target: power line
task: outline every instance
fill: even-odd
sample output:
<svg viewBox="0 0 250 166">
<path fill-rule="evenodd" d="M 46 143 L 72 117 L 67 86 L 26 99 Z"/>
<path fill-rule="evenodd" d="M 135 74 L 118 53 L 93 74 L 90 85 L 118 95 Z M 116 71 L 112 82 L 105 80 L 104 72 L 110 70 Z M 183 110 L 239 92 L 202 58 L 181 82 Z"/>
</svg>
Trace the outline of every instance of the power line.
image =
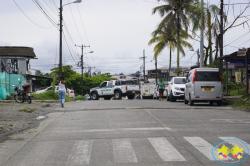
<svg viewBox="0 0 250 166">
<path fill-rule="evenodd" d="M 245 2 L 241 3 L 233 3 L 223 4 L 226 5 L 233 5 L 231 6 L 240 5 L 249 5 L 250 3 L 250 2 Z"/>
<path fill-rule="evenodd" d="M 76 65 L 77 63 L 71 51 L 68 43 L 66 37 L 65 33 L 63 32 L 64 39 L 67 47 L 70 54 L 70 55 L 75 63 Z"/>
<path fill-rule="evenodd" d="M 79 6 L 77 6 L 77 10 L 80 17 L 80 19 L 83 29 L 84 34 L 86 38 L 88 44 L 91 45 L 89 39 L 88 35 L 87 34 L 86 28 L 83 18 L 79 9 Z"/>
<path fill-rule="evenodd" d="M 70 10 L 72 19 L 75 26 L 76 30 L 80 37 L 80 40 L 83 41 L 82 33 L 81 33 L 77 24 L 74 16 L 72 11 L 72 7 L 70 5 Z"/>
<path fill-rule="evenodd" d="M 39 2 L 38 0 L 32 0 L 33 2 L 38 8 L 45 16 L 51 23 L 51 24 L 57 28 L 57 24 L 47 13 L 43 8 Z"/>
<path fill-rule="evenodd" d="M 226 47 L 230 45 L 236 41 L 240 39 L 244 36 L 248 34 L 250 31 L 249 29 L 249 31 L 239 36 L 239 37 L 225 45 L 224 47 Z"/>
<path fill-rule="evenodd" d="M 13 1 L 15 5 L 24 16 L 34 25 L 40 28 L 47 29 L 52 28 L 50 27 L 45 27 L 40 25 L 31 19 L 24 11 L 18 3 L 14 0 L 11 1 Z"/>
</svg>

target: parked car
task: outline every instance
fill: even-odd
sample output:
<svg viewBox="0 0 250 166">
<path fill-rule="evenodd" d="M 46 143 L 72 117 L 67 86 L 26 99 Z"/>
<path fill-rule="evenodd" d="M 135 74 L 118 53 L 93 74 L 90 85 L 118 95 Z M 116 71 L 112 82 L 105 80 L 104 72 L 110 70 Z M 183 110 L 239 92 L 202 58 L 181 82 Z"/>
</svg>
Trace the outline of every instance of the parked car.
<svg viewBox="0 0 250 166">
<path fill-rule="evenodd" d="M 113 80 L 109 81 L 105 81 L 101 83 L 99 87 L 97 87 L 90 89 L 90 95 L 92 100 L 97 100 L 101 97 L 102 97 L 106 100 L 110 100 L 113 96 L 115 98 L 113 99 L 119 100 L 123 98 L 121 97 L 126 97 L 129 99 L 134 99 L 136 95 L 140 93 L 139 85 L 137 80 Z"/>
<path fill-rule="evenodd" d="M 196 102 L 210 102 L 211 106 L 215 101 L 218 105 L 222 105 L 223 91 L 222 93 L 223 88 L 222 83 L 220 78 L 219 69 L 217 68 L 195 68 L 197 69 L 193 69 L 188 73 L 187 78 L 187 80 L 185 92 L 185 104 L 193 105 L 195 101 Z"/>
<path fill-rule="evenodd" d="M 140 91 L 142 98 L 143 99 L 151 99 L 156 98 L 160 95 L 158 93 L 156 84 L 154 80 L 151 80 L 147 82 L 142 82 L 141 85 L 141 90 L 140 88 L 141 92 Z"/>
<path fill-rule="evenodd" d="M 166 96 L 168 101 L 176 101 L 178 99 L 184 99 L 185 85 L 186 81 L 186 77 L 173 77 L 168 84 L 167 88 L 166 89 Z"/>
</svg>

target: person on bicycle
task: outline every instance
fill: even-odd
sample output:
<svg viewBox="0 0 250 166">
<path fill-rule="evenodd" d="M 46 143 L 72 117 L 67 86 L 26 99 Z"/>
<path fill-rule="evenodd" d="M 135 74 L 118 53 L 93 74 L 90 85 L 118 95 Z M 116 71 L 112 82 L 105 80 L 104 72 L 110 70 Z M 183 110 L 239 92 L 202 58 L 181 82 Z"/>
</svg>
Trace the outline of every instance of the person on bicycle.
<svg viewBox="0 0 250 166">
<path fill-rule="evenodd" d="M 59 94 L 59 99 L 62 109 L 64 106 L 65 100 L 66 88 L 64 82 L 64 80 L 61 80 L 58 86 Z"/>
</svg>

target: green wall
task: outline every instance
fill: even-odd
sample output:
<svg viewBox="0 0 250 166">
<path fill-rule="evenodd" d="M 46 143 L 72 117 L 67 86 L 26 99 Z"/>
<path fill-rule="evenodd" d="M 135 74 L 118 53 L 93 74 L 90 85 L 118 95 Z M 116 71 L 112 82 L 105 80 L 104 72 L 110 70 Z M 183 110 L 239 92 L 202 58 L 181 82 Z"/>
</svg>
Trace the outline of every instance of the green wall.
<svg viewBox="0 0 250 166">
<path fill-rule="evenodd" d="M 0 100 L 4 100 L 9 96 L 14 93 L 14 87 L 17 86 L 21 87 L 26 81 L 25 77 L 23 75 L 17 74 L 9 74 L 5 72 L 0 72 Z"/>
</svg>

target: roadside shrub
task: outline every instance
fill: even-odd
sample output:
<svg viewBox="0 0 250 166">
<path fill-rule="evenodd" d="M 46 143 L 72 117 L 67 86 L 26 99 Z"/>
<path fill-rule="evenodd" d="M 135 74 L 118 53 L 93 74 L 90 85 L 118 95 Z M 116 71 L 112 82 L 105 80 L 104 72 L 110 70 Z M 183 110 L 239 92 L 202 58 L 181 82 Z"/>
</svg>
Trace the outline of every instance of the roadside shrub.
<svg viewBox="0 0 250 166">
<path fill-rule="evenodd" d="M 81 101 L 85 100 L 85 97 L 81 95 L 77 95 L 79 96 L 76 96 L 75 100 Z"/>
<path fill-rule="evenodd" d="M 237 108 L 239 108 L 246 111 L 250 111 L 250 95 L 245 95 L 243 96 L 239 99 L 233 102 L 233 106 Z"/>
<path fill-rule="evenodd" d="M 58 94 L 56 93 L 52 90 L 39 94 L 35 94 L 31 95 L 33 96 L 33 99 L 38 100 L 58 100 Z"/>
<path fill-rule="evenodd" d="M 245 89 L 245 87 L 241 84 L 233 83 L 229 83 L 228 86 L 228 92 L 229 96 L 238 96 L 245 95 L 246 94 Z"/>
</svg>

